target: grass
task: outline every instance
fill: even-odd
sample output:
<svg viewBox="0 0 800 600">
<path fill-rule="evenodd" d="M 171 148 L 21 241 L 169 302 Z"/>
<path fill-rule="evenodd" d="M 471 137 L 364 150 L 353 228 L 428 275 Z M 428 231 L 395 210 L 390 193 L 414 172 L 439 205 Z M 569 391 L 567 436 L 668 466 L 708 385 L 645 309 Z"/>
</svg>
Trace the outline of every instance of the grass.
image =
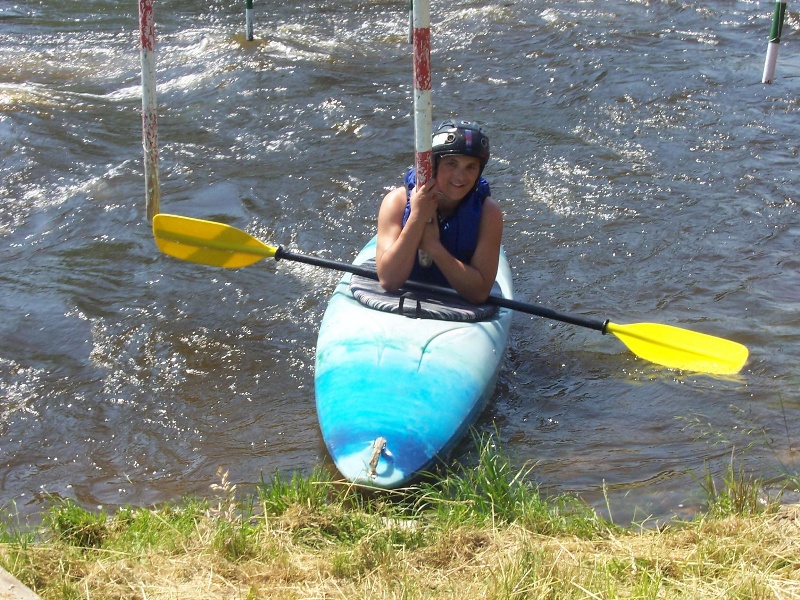
<svg viewBox="0 0 800 600">
<path fill-rule="evenodd" d="M 317 470 L 307 476 L 276 476 L 241 498 L 222 472 L 213 499 L 186 498 L 179 502 L 144 508 L 125 507 L 113 515 L 85 510 L 69 500 L 52 499 L 39 527 L 22 527 L 10 506 L 0 529 L 0 564 L 45 599 L 168 598 L 393 598 L 402 599 L 461 598 L 511 599 L 518 598 L 576 599 L 581 598 L 718 598 L 767 599 L 800 598 L 800 509 L 763 500 L 759 483 L 732 467 L 719 483 L 709 476 L 700 482 L 708 497 L 708 511 L 692 522 L 673 522 L 658 530 L 618 526 L 602 518 L 578 499 L 566 496 L 545 498 L 531 482 L 530 469 L 515 470 L 490 439 L 477 439 L 479 464 L 430 479 L 412 489 L 391 493 L 374 493 L 332 479 L 326 471 Z"/>
</svg>

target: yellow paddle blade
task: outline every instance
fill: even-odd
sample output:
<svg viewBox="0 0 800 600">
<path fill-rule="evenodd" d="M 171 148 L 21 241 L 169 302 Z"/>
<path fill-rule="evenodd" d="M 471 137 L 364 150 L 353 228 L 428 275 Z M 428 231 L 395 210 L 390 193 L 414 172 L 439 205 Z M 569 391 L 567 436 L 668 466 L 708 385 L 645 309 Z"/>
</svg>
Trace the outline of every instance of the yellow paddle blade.
<svg viewBox="0 0 800 600">
<path fill-rule="evenodd" d="M 230 268 L 237 268 L 247 266 L 265 258 L 274 257 L 277 249 L 264 243 L 243 231 L 225 224 L 182 216 L 165 214 L 156 214 L 153 219 L 153 232 L 157 246 L 164 253 L 180 259 L 211 266 Z"/>
<path fill-rule="evenodd" d="M 739 343 L 728 340 L 667 325 L 647 323 L 624 325 L 608 323 L 604 331 L 614 334 L 634 353 L 640 357 L 657 364 L 676 369 L 715 374 L 734 374 L 739 372 L 746 362 L 748 355 L 748 349 Z"/>
</svg>

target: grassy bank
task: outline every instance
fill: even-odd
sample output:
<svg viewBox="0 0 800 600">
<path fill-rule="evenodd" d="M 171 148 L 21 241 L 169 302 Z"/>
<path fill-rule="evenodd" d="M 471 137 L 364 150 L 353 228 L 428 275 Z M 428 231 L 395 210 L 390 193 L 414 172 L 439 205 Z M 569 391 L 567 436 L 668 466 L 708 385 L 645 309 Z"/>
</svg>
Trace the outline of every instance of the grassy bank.
<svg viewBox="0 0 800 600">
<path fill-rule="evenodd" d="M 674 522 L 658 530 L 617 526 L 605 520 L 580 501 L 570 497 L 545 498 L 488 442 L 480 441 L 480 464 L 397 494 L 367 494 L 318 471 L 307 477 L 275 478 L 242 497 L 223 474 L 214 500 L 190 499 L 150 508 L 124 508 L 114 515 L 85 511 L 70 501 L 54 500 L 36 529 L 20 528 L 8 513 L 3 527 L 0 564 L 43 598 L 140 598 L 393 598 L 416 599 L 447 598 L 692 598 L 800 598 L 800 508 L 762 502 L 759 483 L 732 471 L 722 482 L 700 481 L 710 498 L 707 513 L 692 522 Z"/>
</svg>

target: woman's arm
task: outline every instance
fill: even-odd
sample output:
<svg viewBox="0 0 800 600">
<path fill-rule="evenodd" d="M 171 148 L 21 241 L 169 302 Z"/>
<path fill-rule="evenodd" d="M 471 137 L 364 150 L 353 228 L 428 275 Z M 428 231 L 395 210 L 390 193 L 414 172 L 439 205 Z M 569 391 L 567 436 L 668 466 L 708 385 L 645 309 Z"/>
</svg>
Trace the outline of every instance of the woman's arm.
<svg viewBox="0 0 800 600">
<path fill-rule="evenodd" d="M 406 206 L 406 190 L 402 187 L 394 189 L 384 197 L 379 211 L 376 258 L 377 271 L 380 283 L 388 291 L 397 291 L 408 278 L 414 265 L 416 254 L 426 229 L 433 229 L 438 239 L 438 226 L 436 222 L 437 203 L 434 188 L 434 182 L 430 181 L 420 188 L 412 190 L 411 201 L 411 211 L 405 227 L 401 225 Z"/>
</svg>

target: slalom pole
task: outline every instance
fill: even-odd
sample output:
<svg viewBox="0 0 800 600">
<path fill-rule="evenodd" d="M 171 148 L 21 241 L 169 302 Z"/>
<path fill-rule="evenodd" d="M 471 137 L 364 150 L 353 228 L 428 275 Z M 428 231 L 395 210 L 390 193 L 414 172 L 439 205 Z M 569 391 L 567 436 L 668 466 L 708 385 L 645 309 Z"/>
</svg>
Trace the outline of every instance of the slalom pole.
<svg viewBox="0 0 800 600">
<path fill-rule="evenodd" d="M 245 12 L 246 20 L 246 39 L 251 42 L 254 38 L 253 25 L 253 0 L 246 0 L 246 8 Z"/>
<path fill-rule="evenodd" d="M 160 193 L 158 163 L 157 117 L 154 49 L 155 45 L 154 0 L 139 0 L 140 43 L 142 94 L 142 134 L 144 154 L 144 169 L 146 188 L 146 216 L 149 221 L 160 211 Z"/>
<path fill-rule="evenodd" d="M 413 30 L 414 26 L 413 9 L 413 0 L 409 0 L 409 4 L 408 5 L 409 9 L 408 18 L 408 43 L 413 45 Z"/>
<path fill-rule="evenodd" d="M 415 168 L 416 186 L 420 187 L 433 177 L 432 152 L 432 116 L 430 53 L 430 0 L 412 0 L 412 15 L 413 27 L 412 32 L 413 54 L 414 102 Z M 432 265 L 431 256 L 419 249 L 419 262 L 424 268 Z"/>
<path fill-rule="evenodd" d="M 432 134 L 431 115 L 432 111 L 430 57 L 430 5 L 429 0 L 414 0 L 413 5 L 413 56 L 414 102 L 415 156 L 416 180 L 417 187 L 423 185 L 433 176 L 432 169 Z"/>
<path fill-rule="evenodd" d="M 762 79 L 762 83 L 772 83 L 774 79 L 775 69 L 782 30 L 785 17 L 786 7 L 786 0 L 776 0 L 774 10 L 770 35 Z"/>
</svg>

